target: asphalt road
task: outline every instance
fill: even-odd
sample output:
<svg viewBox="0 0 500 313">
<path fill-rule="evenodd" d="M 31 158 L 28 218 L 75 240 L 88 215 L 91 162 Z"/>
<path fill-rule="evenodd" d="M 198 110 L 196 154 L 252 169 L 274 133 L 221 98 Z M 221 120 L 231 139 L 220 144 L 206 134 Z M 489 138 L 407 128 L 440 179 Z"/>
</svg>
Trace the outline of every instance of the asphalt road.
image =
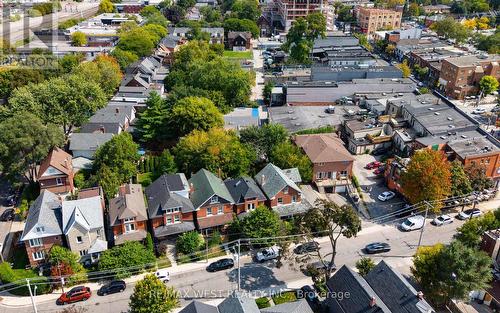
<svg viewBox="0 0 500 313">
<path fill-rule="evenodd" d="M 376 262 L 382 258 L 404 274 L 409 274 L 409 267 L 420 235 L 419 231 L 404 233 L 400 231 L 393 225 L 382 225 L 366 224 L 365 228 L 358 237 L 349 239 L 342 238 L 339 243 L 336 261 L 337 266 L 345 265 L 353 267 L 355 263 L 363 254 L 361 250 L 366 244 L 376 241 L 388 242 L 392 247 L 392 251 L 373 257 Z M 225 297 L 229 291 L 237 288 L 237 270 L 233 269 L 214 273 L 209 273 L 202 269 L 176 275 L 172 275 L 169 285 L 175 287 L 181 294 L 182 300 L 180 304 L 184 305 L 193 298 L 204 298 Z M 241 286 L 243 290 L 252 291 L 277 287 L 283 287 L 288 283 L 306 278 L 304 274 L 299 270 L 299 265 L 292 261 L 280 268 L 276 268 L 275 263 L 271 261 L 261 264 L 252 263 L 248 257 L 242 257 L 241 280 Z M 128 305 L 128 300 L 133 290 L 133 285 L 129 285 L 127 289 L 122 293 L 101 297 L 94 295 L 87 301 L 76 304 L 76 306 L 85 307 L 92 313 L 117 312 L 126 312 Z M 446 243 L 450 241 L 457 227 L 461 225 L 462 221 L 455 220 L 454 223 L 440 227 L 436 227 L 427 223 L 423 238 L 422 244 L 427 245 L 439 242 Z M 37 304 L 38 312 L 59 312 L 63 309 L 53 302 Z M 321 242 L 321 252 L 326 253 L 331 251 L 328 242 Z M 0 313 L 19 311 L 19 308 L 9 308 L 0 306 Z M 31 312 L 31 306 L 21 309 L 26 312 Z"/>
</svg>

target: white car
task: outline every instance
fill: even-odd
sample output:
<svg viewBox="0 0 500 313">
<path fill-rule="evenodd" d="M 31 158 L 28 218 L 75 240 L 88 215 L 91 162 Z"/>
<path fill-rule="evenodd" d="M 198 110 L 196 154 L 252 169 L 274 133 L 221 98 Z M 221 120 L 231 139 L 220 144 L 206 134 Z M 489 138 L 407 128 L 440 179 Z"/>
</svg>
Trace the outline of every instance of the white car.
<svg viewBox="0 0 500 313">
<path fill-rule="evenodd" d="M 273 247 L 266 248 L 256 253 L 256 260 L 259 262 L 263 262 L 265 261 L 274 259 L 278 257 L 279 255 L 279 248 L 276 246 L 271 246 Z"/>
<path fill-rule="evenodd" d="M 458 214 L 457 217 L 458 219 L 463 220 L 470 219 L 481 216 L 482 214 L 482 212 L 478 209 L 468 209 Z"/>
<path fill-rule="evenodd" d="M 484 114 L 486 111 L 486 109 L 482 108 L 475 108 L 472 112 L 472 114 Z"/>
<path fill-rule="evenodd" d="M 168 271 L 164 270 L 158 270 L 155 274 L 158 279 L 164 283 L 167 283 L 170 279 L 170 275 Z"/>
<path fill-rule="evenodd" d="M 444 214 L 439 216 L 434 219 L 433 220 L 431 223 L 437 226 L 441 226 L 447 224 L 453 223 L 453 219 L 448 215 Z"/>
<path fill-rule="evenodd" d="M 378 196 L 378 199 L 381 201 L 386 201 L 391 199 L 395 197 L 395 193 L 391 191 L 386 191 L 384 192 Z"/>
<path fill-rule="evenodd" d="M 409 231 L 421 229 L 424 225 L 425 218 L 424 217 L 420 215 L 415 215 L 417 216 L 412 216 L 405 219 L 403 223 L 401 225 L 401 230 L 405 231 Z"/>
</svg>

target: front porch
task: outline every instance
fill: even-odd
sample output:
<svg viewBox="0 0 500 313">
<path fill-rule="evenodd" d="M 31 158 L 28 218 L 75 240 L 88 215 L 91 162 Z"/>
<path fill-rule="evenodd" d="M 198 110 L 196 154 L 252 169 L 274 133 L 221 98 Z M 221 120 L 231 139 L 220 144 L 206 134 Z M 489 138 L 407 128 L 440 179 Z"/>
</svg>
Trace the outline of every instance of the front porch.
<svg viewBox="0 0 500 313">
<path fill-rule="evenodd" d="M 351 184 L 351 179 L 347 177 L 343 177 L 338 179 L 329 178 L 321 179 L 317 179 L 315 180 L 315 184 L 318 189 L 319 192 L 323 194 L 328 193 L 339 193 L 346 192 L 348 187 L 347 186 Z"/>
</svg>

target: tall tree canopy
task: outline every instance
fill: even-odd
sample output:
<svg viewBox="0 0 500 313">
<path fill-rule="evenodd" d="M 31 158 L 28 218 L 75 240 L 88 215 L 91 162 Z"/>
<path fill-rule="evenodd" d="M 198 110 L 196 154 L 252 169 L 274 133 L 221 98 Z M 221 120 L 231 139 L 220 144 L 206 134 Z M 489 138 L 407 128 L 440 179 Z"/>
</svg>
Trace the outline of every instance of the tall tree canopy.
<svg viewBox="0 0 500 313">
<path fill-rule="evenodd" d="M 264 206 L 259 206 L 241 219 L 239 217 L 235 217 L 229 228 L 231 233 L 233 233 L 235 238 L 252 238 L 257 239 L 252 241 L 252 244 L 257 244 L 261 246 L 270 246 L 274 244 L 275 240 L 273 239 L 264 239 L 282 235 L 286 235 L 286 230 L 285 225 L 277 214 L 277 213 Z"/>
<path fill-rule="evenodd" d="M 315 39 L 319 37 L 324 37 L 326 30 L 326 19 L 322 13 L 310 13 L 306 18 L 298 18 L 291 27 L 287 35 L 287 40 L 284 45 L 285 49 L 290 52 L 290 56 L 292 60 L 298 63 L 310 63 L 309 56 L 311 50 Z"/>
<path fill-rule="evenodd" d="M 240 133 L 241 142 L 251 145 L 257 152 L 258 156 L 266 160 L 270 158 L 272 152 L 275 146 L 287 141 L 289 137 L 289 134 L 282 124 L 271 123 L 270 124 L 266 124 L 261 127 L 253 126 L 243 129 Z"/>
<path fill-rule="evenodd" d="M 401 184 L 405 195 L 413 205 L 425 200 L 429 201 L 445 199 L 451 192 L 451 179 L 450 164 L 446 159 L 442 152 L 428 149 L 418 151 L 412 156 L 406 170 L 401 177 Z M 433 207 L 437 213 L 440 209 L 440 204 L 436 203 Z"/>
<path fill-rule="evenodd" d="M 148 274 L 135 285 L 133 294 L 131 295 L 129 304 L 131 313 L 149 313 L 153 312 L 158 313 L 169 313 L 179 306 L 178 294 L 172 287 L 168 287 L 153 274 Z"/>
<path fill-rule="evenodd" d="M 212 101 L 206 98 L 198 97 L 187 97 L 178 101 L 172 108 L 168 118 L 169 122 L 169 128 L 179 136 L 183 136 L 188 134 L 194 130 L 200 130 L 207 131 L 211 128 L 216 127 L 222 127 L 224 124 L 224 120 L 222 115 Z"/>
<path fill-rule="evenodd" d="M 470 194 L 472 191 L 472 187 L 469 179 L 460 161 L 452 161 L 450 170 L 451 174 L 451 196 L 461 196 Z"/>
<path fill-rule="evenodd" d="M 168 137 L 166 126 L 168 115 L 168 110 L 166 102 L 156 92 L 152 92 L 149 96 L 146 102 L 146 109 L 142 112 L 137 120 L 137 124 L 136 128 L 141 142 L 146 143 L 157 143 Z"/>
<path fill-rule="evenodd" d="M 64 140 L 63 134 L 59 128 L 52 124 L 45 125 L 40 118 L 31 113 L 21 111 L 15 115 L 0 122 L 0 171 L 12 181 L 17 181 L 18 176 L 25 176 L 30 182 L 34 182 L 37 175 L 36 170 L 36 165 L 46 157 L 51 148 L 62 145 Z"/>
<path fill-rule="evenodd" d="M 189 175 L 196 172 L 202 168 L 204 168 L 212 172 L 220 174 L 220 178 L 236 177 L 249 172 L 251 162 L 255 159 L 255 153 L 251 148 L 241 143 L 234 132 L 212 127 L 208 132 L 195 130 L 193 132 L 181 139 L 173 151 L 179 170 Z"/>
<path fill-rule="evenodd" d="M 300 148 L 288 141 L 282 143 L 275 146 L 271 153 L 270 161 L 277 166 L 284 169 L 294 167 L 298 168 L 300 174 L 303 182 L 308 182 L 312 180 L 312 170 L 313 166 L 308 156 L 304 154 Z"/>
<path fill-rule="evenodd" d="M 469 163 L 471 164 L 466 165 L 464 169 L 467 175 L 470 182 L 471 186 L 474 191 L 482 191 L 485 189 L 492 188 L 494 184 L 492 179 L 486 175 L 486 166 L 481 164 L 473 163 Z"/>
</svg>

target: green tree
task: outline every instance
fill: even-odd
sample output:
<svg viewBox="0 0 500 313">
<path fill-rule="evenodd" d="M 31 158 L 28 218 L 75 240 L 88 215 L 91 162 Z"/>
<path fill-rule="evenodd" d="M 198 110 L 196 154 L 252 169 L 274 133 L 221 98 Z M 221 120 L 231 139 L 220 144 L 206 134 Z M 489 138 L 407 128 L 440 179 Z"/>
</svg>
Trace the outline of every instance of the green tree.
<svg viewBox="0 0 500 313">
<path fill-rule="evenodd" d="M 201 234 L 196 231 L 189 231 L 191 232 L 186 232 L 177 238 L 176 243 L 176 247 L 177 251 L 183 254 L 188 254 L 186 255 L 192 254 L 199 250 L 204 244 L 204 239 Z"/>
<path fill-rule="evenodd" d="M 132 52 L 123 50 L 117 47 L 109 54 L 112 56 L 116 59 L 119 65 L 122 70 L 125 70 L 129 65 L 138 60 L 138 56 Z"/>
<path fill-rule="evenodd" d="M 259 27 L 257 25 L 255 21 L 247 19 L 227 18 L 226 18 L 223 25 L 225 30 L 228 31 L 247 31 L 251 33 L 253 38 L 258 38 L 260 33 Z"/>
<path fill-rule="evenodd" d="M 406 170 L 401 176 L 401 183 L 404 194 L 413 205 L 425 200 L 429 201 L 438 200 L 445 198 L 451 193 L 451 177 L 450 164 L 446 159 L 442 152 L 428 149 L 417 151 L 411 158 Z M 432 206 L 436 213 L 440 211 L 441 203 L 436 203 Z"/>
<path fill-rule="evenodd" d="M 338 21 L 346 23 L 355 22 L 356 20 L 352 12 L 352 7 L 344 5 L 340 5 L 337 10 L 337 19 Z"/>
<path fill-rule="evenodd" d="M 81 47 L 87 45 L 87 39 L 86 35 L 82 32 L 81 31 L 77 31 L 72 34 L 71 35 L 71 42 L 73 46 Z"/>
<path fill-rule="evenodd" d="M 159 158 L 159 163 L 158 168 L 159 174 L 167 173 L 168 174 L 172 174 L 177 172 L 177 167 L 175 163 L 174 157 L 173 157 L 168 149 L 165 149 L 162 153 Z"/>
<path fill-rule="evenodd" d="M 494 212 L 486 212 L 483 216 L 474 219 L 470 219 L 457 229 L 456 239 L 461 242 L 465 245 L 472 248 L 478 248 L 481 242 L 482 236 L 486 231 L 492 230 L 500 228 L 500 209 L 498 209 Z"/>
<path fill-rule="evenodd" d="M 139 57 L 143 57 L 148 55 L 151 53 L 157 42 L 159 40 L 158 35 L 154 35 L 147 31 L 143 28 L 136 28 L 129 31 L 125 32 L 120 35 L 120 39 L 117 46 L 119 49 L 133 53 Z"/>
<path fill-rule="evenodd" d="M 402 74 L 404 78 L 408 78 L 409 77 L 411 73 L 411 69 L 408 65 L 407 60 L 404 60 L 402 63 L 397 65 L 397 66 L 402 72 Z"/>
<path fill-rule="evenodd" d="M 144 112 L 140 114 L 137 123 L 136 129 L 141 142 L 146 143 L 157 143 L 165 138 L 168 109 L 165 101 L 156 92 L 152 92 L 149 96 L 146 102 L 146 108 Z"/>
<path fill-rule="evenodd" d="M 287 141 L 282 143 L 275 146 L 272 152 L 270 157 L 270 161 L 275 165 L 283 169 L 297 167 L 301 176 L 303 182 L 307 182 L 311 181 L 312 177 L 312 164 L 308 157 L 302 152 L 300 148 Z"/>
<path fill-rule="evenodd" d="M 284 45 L 284 49 L 290 52 L 290 56 L 292 60 L 298 63 L 310 63 L 309 56 L 314 40 L 319 37 L 324 37 L 326 32 L 326 18 L 320 13 L 312 13 L 304 18 L 298 18 L 291 27 L 287 35 L 287 40 Z"/>
<path fill-rule="evenodd" d="M 264 87 L 263 90 L 263 95 L 264 103 L 267 105 L 269 105 L 271 100 L 272 90 L 274 87 L 274 82 L 270 81 L 269 81 L 267 82 L 266 82 Z"/>
<path fill-rule="evenodd" d="M 198 97 L 188 97 L 180 100 L 175 104 L 169 114 L 168 121 L 171 131 L 177 134 L 177 136 L 181 137 L 188 134 L 195 129 L 206 131 L 214 127 L 222 127 L 224 124 L 224 120 L 222 115 L 212 101 L 206 98 Z"/>
<path fill-rule="evenodd" d="M 286 229 L 278 214 L 265 206 L 259 206 L 254 210 L 252 211 L 241 220 L 241 230 L 244 238 L 253 238 L 257 239 L 264 238 L 269 238 L 279 236 L 286 235 Z M 256 240 L 251 242 L 254 243 L 265 246 L 270 246 L 274 244 L 273 240 L 261 239 L 263 240 Z"/>
<path fill-rule="evenodd" d="M 131 295 L 129 305 L 131 313 L 148 313 L 152 312 L 159 313 L 169 313 L 179 306 L 178 294 L 172 287 L 168 287 L 153 274 L 147 275 L 135 285 L 133 294 Z"/>
<path fill-rule="evenodd" d="M 471 185 L 473 191 L 482 191 L 486 189 L 492 188 L 494 184 L 492 179 L 486 175 L 486 166 L 481 164 L 474 163 L 470 163 L 465 166 L 464 170 L 467 175 Z"/>
<path fill-rule="evenodd" d="M 258 7 L 258 2 L 254 0 L 236 0 L 233 4 L 231 10 L 232 14 L 234 14 L 240 19 L 246 19 L 254 21 L 257 21 L 261 13 L 259 8 Z"/>
<path fill-rule="evenodd" d="M 389 55 L 393 55 L 396 47 L 392 44 L 388 44 L 385 49 L 385 53 Z"/>
<path fill-rule="evenodd" d="M 104 92 L 105 94 L 110 96 L 115 94 L 116 90 L 120 84 L 123 76 L 118 63 L 115 58 L 105 55 L 98 55 L 93 62 L 85 62 L 81 64 L 73 70 L 74 74 L 85 78 L 92 77 L 92 80 L 98 84 Z"/>
<path fill-rule="evenodd" d="M 118 246 L 116 246 L 103 252 L 100 257 L 98 265 L 98 269 L 102 271 L 106 270 L 114 271 L 117 276 L 123 278 L 130 276 L 131 274 L 129 270 L 124 270 L 127 268 L 132 268 L 137 269 L 141 267 L 150 267 L 156 260 L 155 256 L 153 251 L 148 249 L 139 242 L 133 241 L 128 241 Z"/>
<path fill-rule="evenodd" d="M 364 277 L 365 276 L 375 267 L 375 263 L 374 262 L 371 258 L 367 257 L 363 257 L 357 261 L 355 265 L 357 270 L 360 275 Z"/>
<path fill-rule="evenodd" d="M 113 171 L 108 165 L 103 165 L 98 168 L 96 173 L 89 178 L 90 185 L 98 185 L 102 188 L 104 193 L 108 199 L 112 198 L 117 194 L 119 186 L 122 184 L 122 181 L 117 173 Z"/>
<path fill-rule="evenodd" d="M 98 13 L 111 13 L 115 11 L 115 8 L 112 2 L 108 0 L 101 0 L 100 4 L 99 5 Z"/>
<path fill-rule="evenodd" d="M 482 290 L 488 287 L 492 277 L 491 270 L 491 259 L 486 253 L 466 246 L 457 240 L 446 246 L 438 245 L 431 247 L 427 247 L 419 248 L 414 258 L 414 265 L 412 268 L 412 272 L 416 280 L 424 290 L 425 294 L 436 303 L 441 305 L 446 304 L 452 299 L 464 299 L 468 298 L 470 292 L 474 290 Z"/>
<path fill-rule="evenodd" d="M 53 245 L 49 252 L 48 259 L 52 266 L 51 271 L 56 276 L 64 276 L 68 275 L 71 276 L 67 278 L 69 284 L 81 282 L 86 279 L 85 269 L 79 261 L 80 257 L 68 249 L 57 245 Z"/>
<path fill-rule="evenodd" d="M 148 5 L 141 9 L 141 10 L 139 13 L 142 17 L 147 18 L 148 18 L 156 14 L 161 14 L 161 13 L 156 7 L 152 5 Z"/>
<path fill-rule="evenodd" d="M 220 173 L 221 178 L 233 177 L 237 177 L 243 174 L 248 173 L 251 162 L 256 158 L 253 150 L 247 146 L 242 144 L 234 132 L 216 128 L 212 128 L 207 132 L 195 130 L 191 133 L 181 139 L 173 151 L 179 170 L 185 173 L 194 173 L 203 168 L 213 172 Z"/>
<path fill-rule="evenodd" d="M 152 234 L 148 232 L 146 237 L 145 240 L 145 246 L 148 251 L 153 251 L 154 253 L 154 247 L 153 240 L 151 235 Z"/>
<path fill-rule="evenodd" d="M 433 23 L 430 28 L 436 32 L 439 36 L 443 36 L 447 39 L 454 39 L 458 42 L 462 42 L 466 40 L 470 35 L 470 31 L 463 25 L 459 22 L 455 21 L 454 17 L 448 17 L 443 20 Z"/>
<path fill-rule="evenodd" d="M 410 15 L 413 16 L 417 16 L 421 15 L 420 13 L 420 9 L 419 5 L 415 2 L 411 2 L 408 9 Z"/>
<path fill-rule="evenodd" d="M 498 89 L 499 85 L 499 84 L 498 80 L 494 77 L 490 75 L 486 75 L 481 78 L 479 85 L 481 91 L 483 95 L 487 95 L 490 94 Z"/>
<path fill-rule="evenodd" d="M 24 176 L 30 183 L 34 183 L 37 176 L 37 163 L 41 162 L 48 154 L 53 147 L 62 145 L 64 140 L 64 136 L 59 128 L 52 124 L 44 125 L 41 119 L 31 113 L 21 111 L 14 116 L 7 118 L 0 122 L 0 172 L 8 178 L 11 182 L 18 181 L 18 176 Z"/>
<path fill-rule="evenodd" d="M 246 128 L 240 132 L 240 139 L 242 143 L 249 144 L 257 153 L 259 158 L 262 158 L 266 160 L 270 159 L 271 154 L 274 149 L 274 147 L 278 145 L 287 141 L 289 137 L 289 133 L 283 125 L 275 123 L 266 124 L 262 127 L 252 126 Z"/>
<path fill-rule="evenodd" d="M 324 235 L 328 236 L 331 249 L 332 252 L 322 254 L 320 249 L 315 252 L 309 253 L 303 257 L 299 258 L 294 257 L 297 262 L 309 262 L 311 255 L 316 256 L 323 265 L 325 269 L 323 273 L 325 282 L 329 279 L 334 269 L 335 259 L 338 252 L 338 240 L 342 237 L 349 238 L 356 237 L 361 228 L 361 221 L 358 215 L 352 206 L 348 205 L 339 206 L 334 202 L 322 199 L 317 199 L 313 208 L 306 214 L 300 217 L 297 223 L 297 231 L 302 234 L 305 234 L 304 240 L 311 240 L 315 237 Z M 282 244 L 282 251 L 289 251 L 286 243 Z"/>
<path fill-rule="evenodd" d="M 467 175 L 462 165 L 459 161 L 456 160 L 451 163 L 451 169 L 450 167 L 451 175 L 451 196 L 461 196 L 470 194 L 473 190 L 471 184 Z"/>
</svg>

